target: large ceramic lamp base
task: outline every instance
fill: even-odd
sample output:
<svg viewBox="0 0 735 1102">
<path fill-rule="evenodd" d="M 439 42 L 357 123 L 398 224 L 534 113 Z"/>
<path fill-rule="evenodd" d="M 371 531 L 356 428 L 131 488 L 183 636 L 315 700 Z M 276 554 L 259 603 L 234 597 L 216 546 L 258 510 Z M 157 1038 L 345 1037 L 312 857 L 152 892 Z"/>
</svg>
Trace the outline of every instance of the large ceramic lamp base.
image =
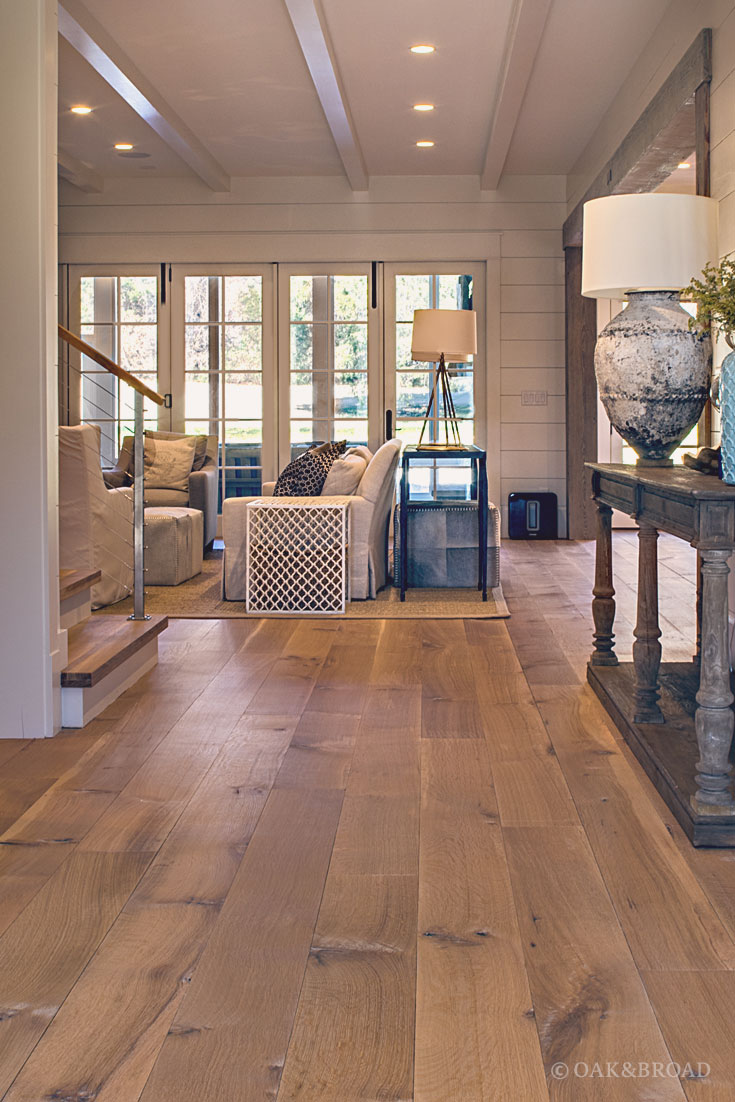
<svg viewBox="0 0 735 1102">
<path fill-rule="evenodd" d="M 613 426 L 637 453 L 639 467 L 672 466 L 671 454 L 698 421 L 708 396 L 711 356 L 711 341 L 688 328 L 690 315 L 680 306 L 678 291 L 630 292 L 628 307 L 620 312 L 603 330 L 598 339 L 595 352 L 595 366 L 600 398 Z"/>
</svg>

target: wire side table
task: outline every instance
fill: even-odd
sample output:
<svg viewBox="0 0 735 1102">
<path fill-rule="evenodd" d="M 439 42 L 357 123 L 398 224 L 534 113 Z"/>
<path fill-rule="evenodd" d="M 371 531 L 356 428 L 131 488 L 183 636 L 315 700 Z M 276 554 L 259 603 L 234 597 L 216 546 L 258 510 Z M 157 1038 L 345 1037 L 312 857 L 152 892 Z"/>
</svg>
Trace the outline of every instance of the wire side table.
<svg viewBox="0 0 735 1102">
<path fill-rule="evenodd" d="M 304 498 L 297 503 L 266 499 L 250 502 L 246 507 L 246 612 L 251 613 L 296 613 L 315 615 L 344 614 L 348 597 L 348 556 L 349 504 L 326 503 L 318 498 Z"/>
</svg>

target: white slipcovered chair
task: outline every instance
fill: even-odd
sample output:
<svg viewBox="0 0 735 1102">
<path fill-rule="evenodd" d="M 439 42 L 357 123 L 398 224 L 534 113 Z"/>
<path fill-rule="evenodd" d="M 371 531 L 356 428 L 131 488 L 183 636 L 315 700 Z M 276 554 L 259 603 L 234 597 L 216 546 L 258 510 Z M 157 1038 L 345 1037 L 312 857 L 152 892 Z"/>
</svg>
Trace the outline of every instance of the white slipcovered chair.
<svg viewBox="0 0 735 1102">
<path fill-rule="evenodd" d="M 401 448 L 400 440 L 392 439 L 381 446 L 369 462 L 354 494 L 349 496 L 322 496 L 323 502 L 349 503 L 350 528 L 349 553 L 350 597 L 354 599 L 374 598 L 387 579 L 387 560 L 388 534 L 395 489 L 395 475 Z M 225 550 L 223 564 L 223 596 L 229 600 L 245 600 L 246 591 L 245 561 L 246 551 L 246 505 L 259 497 L 227 498 L 223 503 L 222 528 Z M 280 497 L 272 500 L 288 504 L 298 504 L 302 499 L 295 497 Z M 261 497 L 272 497 L 275 483 L 265 483 Z"/>
<path fill-rule="evenodd" d="M 130 594 L 133 586 L 133 512 L 132 489 L 108 489 L 105 484 L 100 463 L 100 440 L 98 426 L 81 425 L 59 428 L 59 564 L 61 569 L 102 570 L 102 577 L 91 589 L 92 606 L 96 608 L 117 602 Z"/>
</svg>

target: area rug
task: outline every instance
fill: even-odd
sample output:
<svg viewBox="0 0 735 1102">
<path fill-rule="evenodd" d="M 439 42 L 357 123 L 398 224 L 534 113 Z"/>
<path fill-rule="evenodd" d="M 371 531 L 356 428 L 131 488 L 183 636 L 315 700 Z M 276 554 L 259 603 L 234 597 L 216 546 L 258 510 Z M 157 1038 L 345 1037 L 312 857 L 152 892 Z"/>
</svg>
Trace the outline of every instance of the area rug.
<svg viewBox="0 0 735 1102">
<path fill-rule="evenodd" d="M 402 604 L 397 588 L 387 586 L 372 600 L 349 602 L 343 618 L 341 613 L 336 618 L 363 619 L 507 619 L 510 615 L 500 586 L 489 590 L 487 602 L 482 601 L 480 593 L 473 589 L 409 589 Z M 244 601 L 223 601 L 221 595 L 221 551 L 212 551 L 206 556 L 201 574 L 178 586 L 149 586 L 146 590 L 146 613 L 164 614 L 172 618 L 195 619 L 264 618 L 264 614 L 247 614 Z M 132 597 L 114 605 L 114 613 L 133 613 Z M 285 614 L 271 614 L 273 618 L 302 617 L 303 613 Z"/>
</svg>

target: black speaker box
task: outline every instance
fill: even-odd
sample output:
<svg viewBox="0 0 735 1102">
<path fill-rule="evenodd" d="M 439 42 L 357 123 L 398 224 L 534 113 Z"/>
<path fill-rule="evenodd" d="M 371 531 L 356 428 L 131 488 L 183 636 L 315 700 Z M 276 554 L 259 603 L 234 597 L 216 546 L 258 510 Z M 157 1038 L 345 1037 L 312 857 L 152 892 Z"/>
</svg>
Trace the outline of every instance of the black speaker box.
<svg viewBox="0 0 735 1102">
<path fill-rule="evenodd" d="M 549 492 L 514 492 L 509 494 L 508 501 L 509 535 L 511 539 L 558 539 L 557 494 Z"/>
</svg>

